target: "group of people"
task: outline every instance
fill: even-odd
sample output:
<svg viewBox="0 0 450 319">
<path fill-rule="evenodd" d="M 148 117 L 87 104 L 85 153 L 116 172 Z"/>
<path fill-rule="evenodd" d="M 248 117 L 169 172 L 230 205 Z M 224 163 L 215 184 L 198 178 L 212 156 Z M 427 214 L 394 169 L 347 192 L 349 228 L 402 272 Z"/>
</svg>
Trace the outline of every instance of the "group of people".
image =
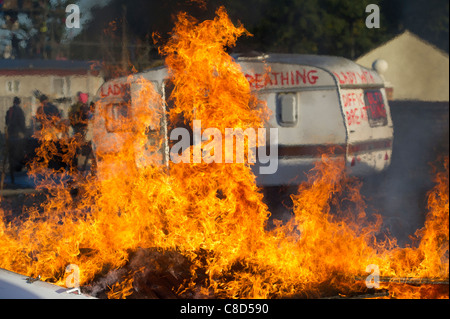
<svg viewBox="0 0 450 319">
<path fill-rule="evenodd" d="M 60 110 L 52 103 L 51 103 L 46 95 L 42 94 L 39 97 L 40 104 L 36 112 L 36 116 L 35 135 L 40 139 L 51 139 L 56 141 L 63 135 L 68 133 L 68 126 L 72 127 L 72 135 L 77 141 L 77 145 L 80 145 L 76 158 L 82 150 L 82 148 L 86 143 L 86 135 L 90 108 L 88 104 L 88 93 L 77 92 L 77 102 L 72 104 L 68 113 L 68 120 L 63 120 Z M 21 106 L 21 101 L 19 97 L 14 97 L 13 104 L 8 110 L 5 117 L 6 130 L 5 134 L 7 159 L 9 163 L 9 168 L 11 183 L 15 184 L 14 173 L 22 170 L 27 151 L 27 131 L 24 112 Z"/>
</svg>

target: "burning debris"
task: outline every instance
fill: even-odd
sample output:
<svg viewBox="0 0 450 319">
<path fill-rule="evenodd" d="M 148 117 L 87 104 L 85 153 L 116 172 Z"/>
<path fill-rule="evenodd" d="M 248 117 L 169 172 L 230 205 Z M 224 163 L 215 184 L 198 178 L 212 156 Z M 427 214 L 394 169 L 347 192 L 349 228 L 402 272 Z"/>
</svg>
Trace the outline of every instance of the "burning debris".
<svg viewBox="0 0 450 319">
<path fill-rule="evenodd" d="M 446 172 L 438 173 L 436 188 L 429 193 L 429 214 L 424 228 L 417 232 L 418 246 L 399 248 L 393 239 L 379 239 L 380 217 L 372 221 L 364 214 L 365 204 L 359 192 L 359 183 L 346 175 L 344 162 L 325 153 L 293 197 L 293 217 L 286 223 L 274 221 L 275 227 L 269 230 L 267 226 L 270 213 L 256 184 L 248 153 L 244 163 L 190 163 L 170 164 L 169 168 L 159 165 L 136 165 L 136 157 L 149 162 L 154 150 L 162 147 L 161 137 L 153 132 L 153 145 L 148 145 L 149 133 L 148 126 L 166 116 L 174 123 L 190 125 L 197 119 L 224 132 L 226 128 L 262 128 L 268 116 L 268 108 L 251 93 L 250 84 L 224 48 L 234 46 L 238 37 L 248 33 L 243 27 L 232 24 L 224 9 L 220 7 L 214 20 L 198 22 L 184 13 L 180 14 L 171 38 L 162 48 L 174 87 L 171 97 L 174 105 L 169 114 L 161 113 L 163 101 L 147 80 L 142 80 L 137 103 L 133 110 L 136 116 L 122 123 L 123 139 L 118 153 L 98 153 L 98 176 L 84 176 L 70 167 L 76 140 L 60 141 L 58 148 L 52 138 L 44 138 L 31 171 L 43 177 L 39 187 L 46 190 L 48 196 L 42 204 L 25 208 L 24 217 L 0 222 L 0 267 L 65 286 L 67 264 L 78 265 L 82 291 L 99 297 L 120 298 L 299 298 L 378 296 L 388 293 L 394 297 L 448 297 L 448 158 L 445 163 Z M 377 265 L 382 276 L 446 279 L 447 291 L 428 295 L 428 288 L 404 289 L 404 284 L 380 282 L 381 290 L 368 290 L 364 283 L 355 279 L 371 264 Z M 60 156 L 67 167 L 63 170 L 44 169 L 54 156 Z M 99 101 L 97 107 L 106 114 L 107 105 Z M 65 177 L 55 182 L 55 171 Z M 193 156 L 195 145 L 189 150 Z"/>
</svg>

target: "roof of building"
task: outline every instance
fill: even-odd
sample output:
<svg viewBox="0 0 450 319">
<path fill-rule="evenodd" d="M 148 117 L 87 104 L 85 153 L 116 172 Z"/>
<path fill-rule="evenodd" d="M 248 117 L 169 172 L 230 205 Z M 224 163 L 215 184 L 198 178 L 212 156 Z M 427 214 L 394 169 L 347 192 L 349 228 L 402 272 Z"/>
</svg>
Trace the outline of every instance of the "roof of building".
<svg viewBox="0 0 450 319">
<path fill-rule="evenodd" d="M 399 100 L 443 101 L 449 101 L 449 57 L 447 53 L 437 48 L 409 31 L 406 31 L 401 34 L 369 52 L 357 59 L 356 62 L 366 67 L 371 67 L 373 62 L 378 59 L 382 59 L 388 62 L 388 68 L 383 75 L 386 81 L 390 82 L 394 89 L 394 99 Z"/>
</svg>

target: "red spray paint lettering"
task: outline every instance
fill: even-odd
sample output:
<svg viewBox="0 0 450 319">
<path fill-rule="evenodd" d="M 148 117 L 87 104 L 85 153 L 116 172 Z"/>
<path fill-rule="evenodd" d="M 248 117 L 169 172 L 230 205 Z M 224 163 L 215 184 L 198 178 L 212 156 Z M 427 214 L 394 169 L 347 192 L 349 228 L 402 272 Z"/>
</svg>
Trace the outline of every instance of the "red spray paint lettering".
<svg viewBox="0 0 450 319">
<path fill-rule="evenodd" d="M 127 91 L 129 91 L 130 88 L 128 84 L 124 83 L 126 84 L 112 84 L 108 85 L 107 89 L 103 86 L 101 87 L 100 92 L 100 96 L 103 97 L 114 96 L 118 96 L 125 95 Z"/>
<path fill-rule="evenodd" d="M 353 125 L 357 125 L 361 124 L 360 117 L 358 114 L 361 113 L 361 109 L 357 108 L 354 108 L 347 111 L 346 112 L 347 118 L 347 122 L 349 126 Z"/>
<path fill-rule="evenodd" d="M 351 106 L 360 107 L 365 105 L 363 93 L 361 92 L 357 93 L 353 92 L 348 92 L 350 93 L 343 93 L 342 96 L 344 107 L 349 107 Z"/>
</svg>

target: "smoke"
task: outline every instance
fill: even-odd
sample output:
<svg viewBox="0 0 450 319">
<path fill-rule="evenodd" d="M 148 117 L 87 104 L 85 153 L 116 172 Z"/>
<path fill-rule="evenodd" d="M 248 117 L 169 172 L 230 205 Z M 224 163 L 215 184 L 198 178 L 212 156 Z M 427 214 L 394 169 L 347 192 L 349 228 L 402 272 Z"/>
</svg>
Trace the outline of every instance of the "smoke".
<svg viewBox="0 0 450 319">
<path fill-rule="evenodd" d="M 377 212 L 383 216 L 383 223 L 385 230 L 397 238 L 400 245 L 411 243 L 409 237 L 414 235 L 415 231 L 423 227 L 427 211 L 426 205 L 427 193 L 434 187 L 434 180 L 433 167 L 440 167 L 442 155 L 448 155 L 449 149 L 448 127 L 449 123 L 449 102 L 439 103 L 416 101 L 391 101 L 390 106 L 394 127 L 394 136 L 393 151 L 390 167 L 385 171 L 377 175 L 369 176 L 363 179 L 362 193 L 366 197 L 372 212 Z"/>
<path fill-rule="evenodd" d="M 99 295 L 103 293 L 108 290 L 108 288 L 112 286 L 114 283 L 118 282 L 121 278 L 126 272 L 126 270 L 122 268 L 123 269 L 114 269 L 108 272 L 105 276 L 101 278 L 90 286 L 86 286 L 85 288 L 89 294 L 90 295 L 94 297 L 100 297 Z"/>
</svg>

